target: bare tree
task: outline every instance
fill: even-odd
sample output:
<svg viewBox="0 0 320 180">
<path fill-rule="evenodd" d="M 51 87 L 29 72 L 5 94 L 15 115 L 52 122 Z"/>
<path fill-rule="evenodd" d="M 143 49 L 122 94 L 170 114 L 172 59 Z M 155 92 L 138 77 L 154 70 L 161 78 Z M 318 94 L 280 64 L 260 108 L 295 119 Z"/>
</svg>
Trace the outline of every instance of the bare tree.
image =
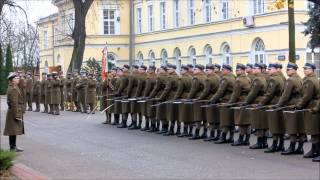
<svg viewBox="0 0 320 180">
<path fill-rule="evenodd" d="M 314 3 L 320 5 L 320 0 L 307 0 Z"/>
</svg>

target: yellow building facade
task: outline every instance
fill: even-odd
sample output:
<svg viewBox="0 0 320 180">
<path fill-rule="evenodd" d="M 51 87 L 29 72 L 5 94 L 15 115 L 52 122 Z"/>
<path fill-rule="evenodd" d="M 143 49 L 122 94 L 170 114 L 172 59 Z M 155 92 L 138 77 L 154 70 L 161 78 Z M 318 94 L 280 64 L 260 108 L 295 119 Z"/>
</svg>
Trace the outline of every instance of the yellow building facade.
<svg viewBox="0 0 320 180">
<path fill-rule="evenodd" d="M 102 55 L 101 51 L 106 45 L 109 54 L 108 59 L 117 65 L 128 64 L 132 58 L 132 63 L 149 65 L 154 64 L 158 66 L 167 62 L 175 64 L 179 67 L 183 64 L 193 64 L 198 63 L 203 64 L 212 63 L 236 65 L 236 63 L 250 63 L 261 62 L 265 63 L 278 62 L 285 64 L 288 62 L 288 18 L 287 9 L 271 10 L 267 7 L 273 1 L 269 0 L 148 0 L 135 0 L 131 5 L 129 0 L 95 0 L 88 13 L 86 23 L 87 34 L 86 47 L 84 55 L 84 62 L 91 57 L 100 60 Z M 68 68 L 71 59 L 73 43 L 68 34 L 72 31 L 74 11 L 71 0 L 56 0 L 52 2 L 59 8 L 58 13 L 38 21 L 40 44 L 41 49 L 40 54 L 42 71 L 51 66 L 61 65 L 64 71 Z M 305 27 L 302 23 L 308 20 L 308 11 L 311 5 L 307 0 L 295 1 L 296 44 L 297 63 L 301 68 L 305 62 L 312 62 L 317 64 L 319 77 L 320 73 L 319 48 L 313 54 L 308 47 L 309 38 L 302 35 Z M 129 12 L 133 8 L 133 17 Z M 130 25 L 134 31 L 130 34 Z M 132 40 L 132 48 L 130 48 L 130 39 Z M 130 57 L 130 50 L 134 56 Z M 302 75 L 302 67 L 299 71 Z"/>
</svg>

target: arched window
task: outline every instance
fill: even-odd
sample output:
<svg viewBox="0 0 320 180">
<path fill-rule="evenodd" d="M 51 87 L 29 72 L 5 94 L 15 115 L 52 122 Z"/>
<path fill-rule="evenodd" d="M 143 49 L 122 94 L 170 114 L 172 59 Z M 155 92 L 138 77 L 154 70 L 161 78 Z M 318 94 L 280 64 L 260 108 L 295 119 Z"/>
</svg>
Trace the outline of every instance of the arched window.
<svg viewBox="0 0 320 180">
<path fill-rule="evenodd" d="M 308 43 L 306 51 L 306 62 L 313 63 L 315 64 L 317 69 L 316 70 L 316 74 L 319 80 L 320 78 L 320 47 L 316 47 L 312 52 L 312 49 L 310 43 Z"/>
<path fill-rule="evenodd" d="M 167 64 L 167 60 L 168 56 L 167 52 L 164 48 L 163 50 L 162 48 L 160 56 L 161 58 L 161 65 L 166 65 Z"/>
<path fill-rule="evenodd" d="M 232 65 L 231 53 L 230 46 L 226 43 L 224 43 L 221 49 L 221 58 L 222 64 L 225 64 Z"/>
<path fill-rule="evenodd" d="M 196 64 L 196 51 L 194 47 L 192 46 L 190 47 L 189 48 L 188 52 L 189 62 L 194 65 Z"/>
<path fill-rule="evenodd" d="M 252 48 L 252 63 L 266 63 L 265 46 L 263 41 L 259 38 L 257 38 L 254 42 Z"/>
<path fill-rule="evenodd" d="M 138 65 L 142 65 L 143 63 L 144 58 L 143 60 L 143 55 L 140 51 L 139 53 L 138 51 L 137 58 L 134 63 L 134 64 Z"/>
<path fill-rule="evenodd" d="M 113 65 L 114 67 L 116 64 L 117 60 L 117 56 L 113 53 L 108 53 L 108 54 L 107 58 L 109 63 L 110 61 Z"/>
<path fill-rule="evenodd" d="M 177 72 L 180 72 L 181 64 L 181 52 L 179 48 L 175 48 L 173 55 L 173 58 L 175 63 L 177 67 Z"/>
<path fill-rule="evenodd" d="M 148 60 L 149 60 L 148 64 L 150 65 L 154 65 L 155 67 L 155 53 L 151 50 L 150 52 L 149 50 Z"/>
<path fill-rule="evenodd" d="M 204 48 L 205 62 L 207 64 L 212 64 L 212 47 L 210 45 L 206 45 Z"/>
</svg>

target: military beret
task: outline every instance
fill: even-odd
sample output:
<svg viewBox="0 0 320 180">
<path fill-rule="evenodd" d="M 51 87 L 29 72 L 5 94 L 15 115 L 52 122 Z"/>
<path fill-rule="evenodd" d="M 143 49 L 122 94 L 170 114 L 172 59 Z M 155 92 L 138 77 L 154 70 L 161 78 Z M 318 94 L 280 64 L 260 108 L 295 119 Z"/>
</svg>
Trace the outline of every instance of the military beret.
<svg viewBox="0 0 320 180">
<path fill-rule="evenodd" d="M 282 69 L 283 68 L 282 64 L 278 63 L 276 63 L 277 68 Z"/>
<path fill-rule="evenodd" d="M 8 80 L 10 80 L 18 76 L 18 74 L 14 72 L 10 72 L 8 76 L 7 77 Z"/>
<path fill-rule="evenodd" d="M 190 64 L 185 65 L 189 68 L 191 68 L 191 69 L 195 67 L 191 64 Z"/>
<path fill-rule="evenodd" d="M 306 63 L 303 68 L 305 68 L 314 69 L 312 70 L 316 69 L 316 66 L 312 63 Z"/>
<path fill-rule="evenodd" d="M 204 66 L 200 64 L 196 64 L 195 67 L 196 68 L 202 70 L 204 70 Z"/>
<path fill-rule="evenodd" d="M 142 65 L 139 67 L 145 70 L 148 68 L 144 65 Z"/>
<path fill-rule="evenodd" d="M 111 70 L 113 71 L 117 71 L 117 67 L 112 67 Z"/>
<path fill-rule="evenodd" d="M 216 68 L 220 70 L 221 69 L 221 65 L 217 64 L 214 64 L 215 68 Z"/>
<path fill-rule="evenodd" d="M 278 65 L 276 64 L 270 63 L 268 67 L 269 68 L 278 68 Z"/>
<path fill-rule="evenodd" d="M 253 68 L 253 65 L 249 63 L 247 63 L 246 66 L 246 68 L 251 67 L 249 68 Z"/>
<path fill-rule="evenodd" d="M 289 62 L 287 65 L 287 69 L 293 69 L 297 70 L 298 68 L 298 66 L 294 63 Z"/>
<path fill-rule="evenodd" d="M 253 67 L 255 68 L 259 68 L 262 69 L 264 67 L 259 63 L 255 63 Z"/>
<path fill-rule="evenodd" d="M 189 67 L 187 65 L 183 65 L 182 64 L 181 69 L 189 70 Z"/>
<path fill-rule="evenodd" d="M 240 63 L 237 63 L 236 68 L 236 70 L 245 70 L 246 66 Z"/>
<path fill-rule="evenodd" d="M 267 67 L 267 65 L 263 63 L 261 63 L 262 69 L 266 69 Z"/>
<path fill-rule="evenodd" d="M 150 66 L 147 68 L 154 70 L 156 69 L 156 66 L 152 65 L 148 65 Z"/>
<path fill-rule="evenodd" d="M 211 64 L 207 64 L 206 67 L 206 69 L 209 69 L 214 70 L 215 68 L 215 66 Z"/>
<path fill-rule="evenodd" d="M 167 66 L 163 65 L 161 66 L 160 67 L 160 68 L 166 71 L 167 70 Z"/>
<path fill-rule="evenodd" d="M 176 65 L 168 63 L 167 66 L 169 68 L 176 69 L 177 68 Z"/>
<path fill-rule="evenodd" d="M 137 65 L 132 65 L 132 68 L 139 69 L 139 66 Z"/>
<path fill-rule="evenodd" d="M 222 67 L 222 69 L 226 69 L 230 71 L 232 71 L 232 67 L 230 65 L 226 64 L 225 63 Z"/>
<path fill-rule="evenodd" d="M 130 69 L 130 66 L 126 64 L 122 66 L 124 67 L 122 68 Z"/>
</svg>

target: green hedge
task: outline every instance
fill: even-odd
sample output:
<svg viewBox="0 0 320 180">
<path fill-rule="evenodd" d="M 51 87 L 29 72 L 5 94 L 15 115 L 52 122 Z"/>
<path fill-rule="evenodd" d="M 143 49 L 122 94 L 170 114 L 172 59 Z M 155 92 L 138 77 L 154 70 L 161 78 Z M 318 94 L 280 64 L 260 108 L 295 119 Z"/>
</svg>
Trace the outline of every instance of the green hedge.
<svg viewBox="0 0 320 180">
<path fill-rule="evenodd" d="M 6 170 L 10 168 L 13 164 L 13 159 L 14 161 L 15 155 L 16 155 L 14 151 L 8 151 L 0 149 L 0 170 Z"/>
</svg>

